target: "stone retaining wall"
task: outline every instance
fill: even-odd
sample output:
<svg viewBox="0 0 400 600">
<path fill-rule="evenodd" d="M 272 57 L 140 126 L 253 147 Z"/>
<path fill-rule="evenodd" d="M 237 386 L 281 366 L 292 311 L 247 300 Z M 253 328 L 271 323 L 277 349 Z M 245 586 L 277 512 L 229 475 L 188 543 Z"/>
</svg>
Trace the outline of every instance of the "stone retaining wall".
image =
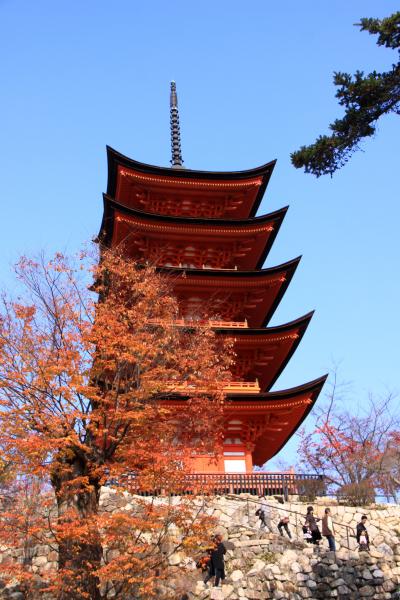
<svg viewBox="0 0 400 600">
<path fill-rule="evenodd" d="M 198 508 L 216 519 L 217 527 L 210 535 L 217 532 L 222 534 L 228 548 L 226 559 L 227 578 L 221 590 L 222 597 L 231 600 L 300 600 L 304 598 L 321 599 L 355 600 L 361 598 L 379 600 L 399 598 L 396 591 L 400 586 L 400 506 L 374 506 L 365 511 L 358 508 L 339 506 L 328 499 L 320 499 L 313 504 L 316 516 L 322 517 L 326 506 L 331 506 L 333 520 L 339 522 L 336 532 L 338 550 L 336 554 L 329 552 L 324 539 L 319 549 L 304 543 L 301 529 L 304 519 L 286 511 L 290 510 L 305 514 L 307 505 L 296 501 L 281 504 L 273 498 L 267 500 L 270 504 L 271 531 L 260 531 L 260 523 L 255 514 L 257 507 L 253 497 L 243 496 L 237 497 L 198 498 L 195 502 Z M 204 585 L 203 576 L 195 566 L 199 555 L 187 556 L 180 552 L 174 552 L 169 557 L 172 573 L 169 587 L 163 590 L 171 600 L 179 600 L 184 590 L 191 600 L 205 600 L 210 598 L 211 588 Z M 31 568 L 37 577 L 56 567 L 57 552 L 48 546 L 42 545 L 31 548 Z M 349 525 L 353 530 L 363 514 L 367 514 L 371 545 L 370 553 L 358 552 L 354 536 L 348 539 L 344 525 Z M 111 488 L 104 488 L 101 497 L 102 510 L 110 512 L 117 510 L 132 510 L 136 498 L 115 493 Z M 292 541 L 280 536 L 276 528 L 279 517 L 289 514 L 293 537 Z M 16 584 L 0 590 L 0 598 L 18 600 L 24 599 Z M 0 563 L 14 558 L 0 548 Z M 168 501 L 179 505 L 180 498 L 174 498 Z M 154 502 L 167 502 L 162 497 Z"/>
</svg>

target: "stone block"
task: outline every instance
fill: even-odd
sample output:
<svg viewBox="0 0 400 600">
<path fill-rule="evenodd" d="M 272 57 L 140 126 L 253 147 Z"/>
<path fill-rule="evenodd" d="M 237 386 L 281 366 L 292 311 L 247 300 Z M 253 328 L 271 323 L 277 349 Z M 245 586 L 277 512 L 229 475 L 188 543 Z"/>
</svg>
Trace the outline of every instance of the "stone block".
<svg viewBox="0 0 400 600">
<path fill-rule="evenodd" d="M 369 580 L 373 579 L 373 575 L 372 574 L 368 569 L 364 569 L 362 572 L 362 578 L 365 580 Z"/>
<path fill-rule="evenodd" d="M 367 585 L 360 587 L 359 590 L 360 597 L 364 598 L 365 597 L 370 597 L 374 595 L 375 591 L 374 587 Z"/>
<path fill-rule="evenodd" d="M 383 570 L 377 569 L 373 571 L 373 577 L 376 578 L 383 578 L 384 576 Z"/>
<path fill-rule="evenodd" d="M 259 572 L 266 567 L 266 563 L 260 559 L 256 559 L 251 568 L 248 572 L 248 575 L 255 574 Z"/>
<path fill-rule="evenodd" d="M 377 547 L 381 544 L 385 542 L 385 538 L 384 535 L 379 534 L 375 536 L 374 535 L 373 542 L 374 546 Z"/>
<path fill-rule="evenodd" d="M 291 562 L 290 569 L 291 569 L 293 573 L 300 573 L 302 569 L 299 564 L 298 562 L 293 562 L 292 564 Z M 400 569 L 399 567 L 399 571 L 400 573 Z"/>
<path fill-rule="evenodd" d="M 32 565 L 36 567 L 43 567 L 48 561 L 46 556 L 37 556 L 32 559 Z"/>
<path fill-rule="evenodd" d="M 226 584 L 222 586 L 222 596 L 224 599 L 230 597 L 233 591 L 234 591 L 234 587 L 233 586 L 229 584 Z M 252 598 L 251 597 L 248 593 L 248 598 Z"/>
<path fill-rule="evenodd" d="M 394 553 L 392 549 L 389 545 L 385 543 L 382 543 L 377 546 L 377 551 L 384 555 L 389 557 L 393 557 Z"/>
<path fill-rule="evenodd" d="M 184 557 L 182 553 L 180 552 L 175 552 L 169 556 L 168 561 L 171 566 L 175 566 L 180 564 L 183 560 Z"/>
<path fill-rule="evenodd" d="M 35 548 L 35 552 L 36 556 L 47 556 L 50 550 L 50 547 L 47 545 L 37 545 Z"/>
<path fill-rule="evenodd" d="M 332 588 L 336 588 L 340 586 L 343 586 L 347 583 L 342 579 L 344 578 L 340 578 L 336 579 L 330 584 Z"/>
<path fill-rule="evenodd" d="M 282 560 L 287 562 L 296 561 L 298 556 L 298 552 L 295 551 L 290 549 L 288 549 L 284 551 L 282 555 Z"/>
<path fill-rule="evenodd" d="M 394 590 L 396 586 L 391 580 L 385 580 L 382 585 L 383 589 L 387 592 L 390 592 Z"/>
<path fill-rule="evenodd" d="M 280 574 L 281 573 L 281 569 L 280 568 L 277 564 L 273 564 L 271 567 L 271 570 L 274 575 Z"/>
</svg>

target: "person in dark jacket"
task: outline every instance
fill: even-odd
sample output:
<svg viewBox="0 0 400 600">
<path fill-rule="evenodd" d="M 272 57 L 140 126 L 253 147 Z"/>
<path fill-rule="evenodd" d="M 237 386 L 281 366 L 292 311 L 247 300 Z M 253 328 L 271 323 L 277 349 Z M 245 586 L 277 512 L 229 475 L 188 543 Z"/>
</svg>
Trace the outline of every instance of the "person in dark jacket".
<svg viewBox="0 0 400 600">
<path fill-rule="evenodd" d="M 335 552 L 336 548 L 333 523 L 332 521 L 330 508 L 326 508 L 324 516 L 322 519 L 322 535 L 326 537 L 329 545 L 329 550 Z"/>
<path fill-rule="evenodd" d="M 214 587 L 218 587 L 220 582 L 225 579 L 225 573 L 224 556 L 226 552 L 226 549 L 222 541 L 222 536 L 217 534 L 214 538 L 214 545 L 211 550 L 210 557 L 210 562 L 208 574 L 204 580 L 204 583 L 207 583 L 214 575 L 215 577 Z"/>
<path fill-rule="evenodd" d="M 278 529 L 281 536 L 283 536 L 283 528 L 285 531 L 290 540 L 292 538 L 291 533 L 289 529 L 289 517 L 286 516 L 281 518 L 277 526 Z"/>
<path fill-rule="evenodd" d="M 216 576 L 215 575 L 215 571 L 211 559 L 211 554 L 214 549 L 215 545 L 215 538 L 213 538 L 210 547 L 206 551 L 206 555 L 204 556 L 198 561 L 197 566 L 203 570 L 201 571 L 207 571 L 207 574 L 204 580 L 205 585 L 212 577 Z"/>
<path fill-rule="evenodd" d="M 311 543 L 316 544 L 314 545 L 319 545 L 319 542 L 322 538 L 317 522 L 321 519 L 316 518 L 313 513 L 313 507 L 309 506 L 307 509 L 307 515 L 306 513 L 305 523 L 304 527 L 308 529 L 311 535 Z"/>
<path fill-rule="evenodd" d="M 363 515 L 361 519 L 360 523 L 357 524 L 356 531 L 356 538 L 359 545 L 359 551 L 369 551 L 369 537 L 368 532 L 366 528 L 367 516 Z"/>
</svg>

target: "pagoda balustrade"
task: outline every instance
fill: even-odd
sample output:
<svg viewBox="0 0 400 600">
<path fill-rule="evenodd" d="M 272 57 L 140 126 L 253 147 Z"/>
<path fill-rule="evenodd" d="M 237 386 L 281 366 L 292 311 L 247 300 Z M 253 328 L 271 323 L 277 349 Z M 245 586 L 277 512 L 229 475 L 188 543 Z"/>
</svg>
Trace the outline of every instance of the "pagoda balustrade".
<svg viewBox="0 0 400 600">
<path fill-rule="evenodd" d="M 251 473 L 195 473 L 186 475 L 179 489 L 168 492 L 172 494 L 202 494 L 209 495 L 249 494 L 255 496 L 282 496 L 287 500 L 289 496 L 306 494 L 311 487 L 320 497 L 326 494 L 325 481 L 323 475 L 311 474 L 300 474 L 289 472 L 280 473 L 253 472 Z M 120 480 L 109 480 L 107 485 L 123 485 L 123 481 L 128 479 L 130 489 L 139 495 L 165 495 L 166 489 L 148 490 L 141 488 L 138 483 L 135 491 L 135 474 L 124 475 Z"/>
<path fill-rule="evenodd" d="M 229 394 L 241 393 L 252 394 L 258 394 L 260 391 L 260 387 L 257 380 L 252 382 L 246 381 L 232 381 L 224 385 L 223 389 L 224 393 Z M 198 388 L 193 384 L 187 383 L 189 382 L 179 384 L 177 385 L 171 382 L 170 387 L 171 387 L 171 391 L 176 392 L 189 394 L 194 392 L 201 393 L 207 391 L 202 388 Z"/>
<path fill-rule="evenodd" d="M 266 473 L 254 472 L 252 473 L 196 473 L 187 476 L 187 480 L 193 491 L 208 490 L 209 493 L 221 495 L 246 493 L 258 496 L 267 496 L 282 495 L 287 499 L 289 495 L 297 495 L 303 491 L 304 482 L 316 482 L 320 490 L 320 494 L 324 495 L 324 484 L 323 477 L 319 475 L 311 474 L 279 473 Z"/>
<path fill-rule="evenodd" d="M 173 321 L 174 326 L 189 327 L 200 327 L 223 328 L 248 328 L 248 324 L 247 320 L 243 321 L 234 321 L 212 320 L 203 320 L 181 319 L 177 319 Z M 147 323 L 156 325 L 160 324 L 160 321 L 155 319 L 149 319 Z"/>
</svg>

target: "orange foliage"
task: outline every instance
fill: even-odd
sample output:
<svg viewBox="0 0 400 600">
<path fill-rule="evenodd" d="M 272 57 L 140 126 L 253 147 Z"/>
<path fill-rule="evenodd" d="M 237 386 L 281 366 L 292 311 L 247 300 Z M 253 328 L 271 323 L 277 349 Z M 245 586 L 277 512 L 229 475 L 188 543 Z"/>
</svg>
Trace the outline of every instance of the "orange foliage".
<svg viewBox="0 0 400 600">
<path fill-rule="evenodd" d="M 302 461 L 301 466 L 306 472 L 314 471 L 324 475 L 329 486 L 340 493 L 341 489 L 370 487 L 372 497 L 380 491 L 388 497 L 395 495 L 400 485 L 398 475 L 400 462 L 396 453 L 396 440 L 399 436 L 399 418 L 391 414 L 391 396 L 381 399 L 370 397 L 362 409 L 350 411 L 347 407 L 348 401 L 342 409 L 338 390 L 337 375 L 333 373 L 332 391 L 328 395 L 328 402 L 314 409 L 315 425 L 313 430 L 300 432 L 299 455 Z"/>
<path fill-rule="evenodd" d="M 25 542 L 46 544 L 59 551 L 58 569 L 45 575 L 46 587 L 61 598 L 102 598 L 112 588 L 117 597 L 150 598 L 161 593 L 157 586 L 163 577 L 168 577 L 168 554 L 177 544 L 191 550 L 197 546 L 209 527 L 209 522 L 194 511 L 192 499 L 181 500 L 180 505 L 137 497 L 129 509 L 110 513 L 99 511 L 100 487 L 107 482 L 119 482 L 119 491 L 162 490 L 165 495 L 182 491 L 190 466 L 190 453 L 212 453 L 219 449 L 224 397 L 223 389 L 230 377 L 232 346 L 205 326 L 177 327 L 178 307 L 167 280 L 159 275 L 154 268 L 126 261 L 121 253 L 104 250 L 100 262 L 91 267 L 94 284 L 87 286 L 87 254 L 75 265 L 59 253 L 50 262 L 22 259 L 16 269 L 24 291 L 18 302 L 3 296 L 0 324 L 0 444 L 3 460 L 14 464 L 14 505 L 8 506 L 0 525 L 1 544 L 16 548 Z M 11 575 L 24 579 L 26 585 L 38 584 L 28 561 L 11 560 L 1 567 Z M 185 411 L 174 409 L 172 385 L 190 384 Z M 34 494 L 35 510 L 30 509 L 21 488 L 41 481 Z M 179 530 L 179 536 L 171 539 L 171 531 Z"/>
</svg>

